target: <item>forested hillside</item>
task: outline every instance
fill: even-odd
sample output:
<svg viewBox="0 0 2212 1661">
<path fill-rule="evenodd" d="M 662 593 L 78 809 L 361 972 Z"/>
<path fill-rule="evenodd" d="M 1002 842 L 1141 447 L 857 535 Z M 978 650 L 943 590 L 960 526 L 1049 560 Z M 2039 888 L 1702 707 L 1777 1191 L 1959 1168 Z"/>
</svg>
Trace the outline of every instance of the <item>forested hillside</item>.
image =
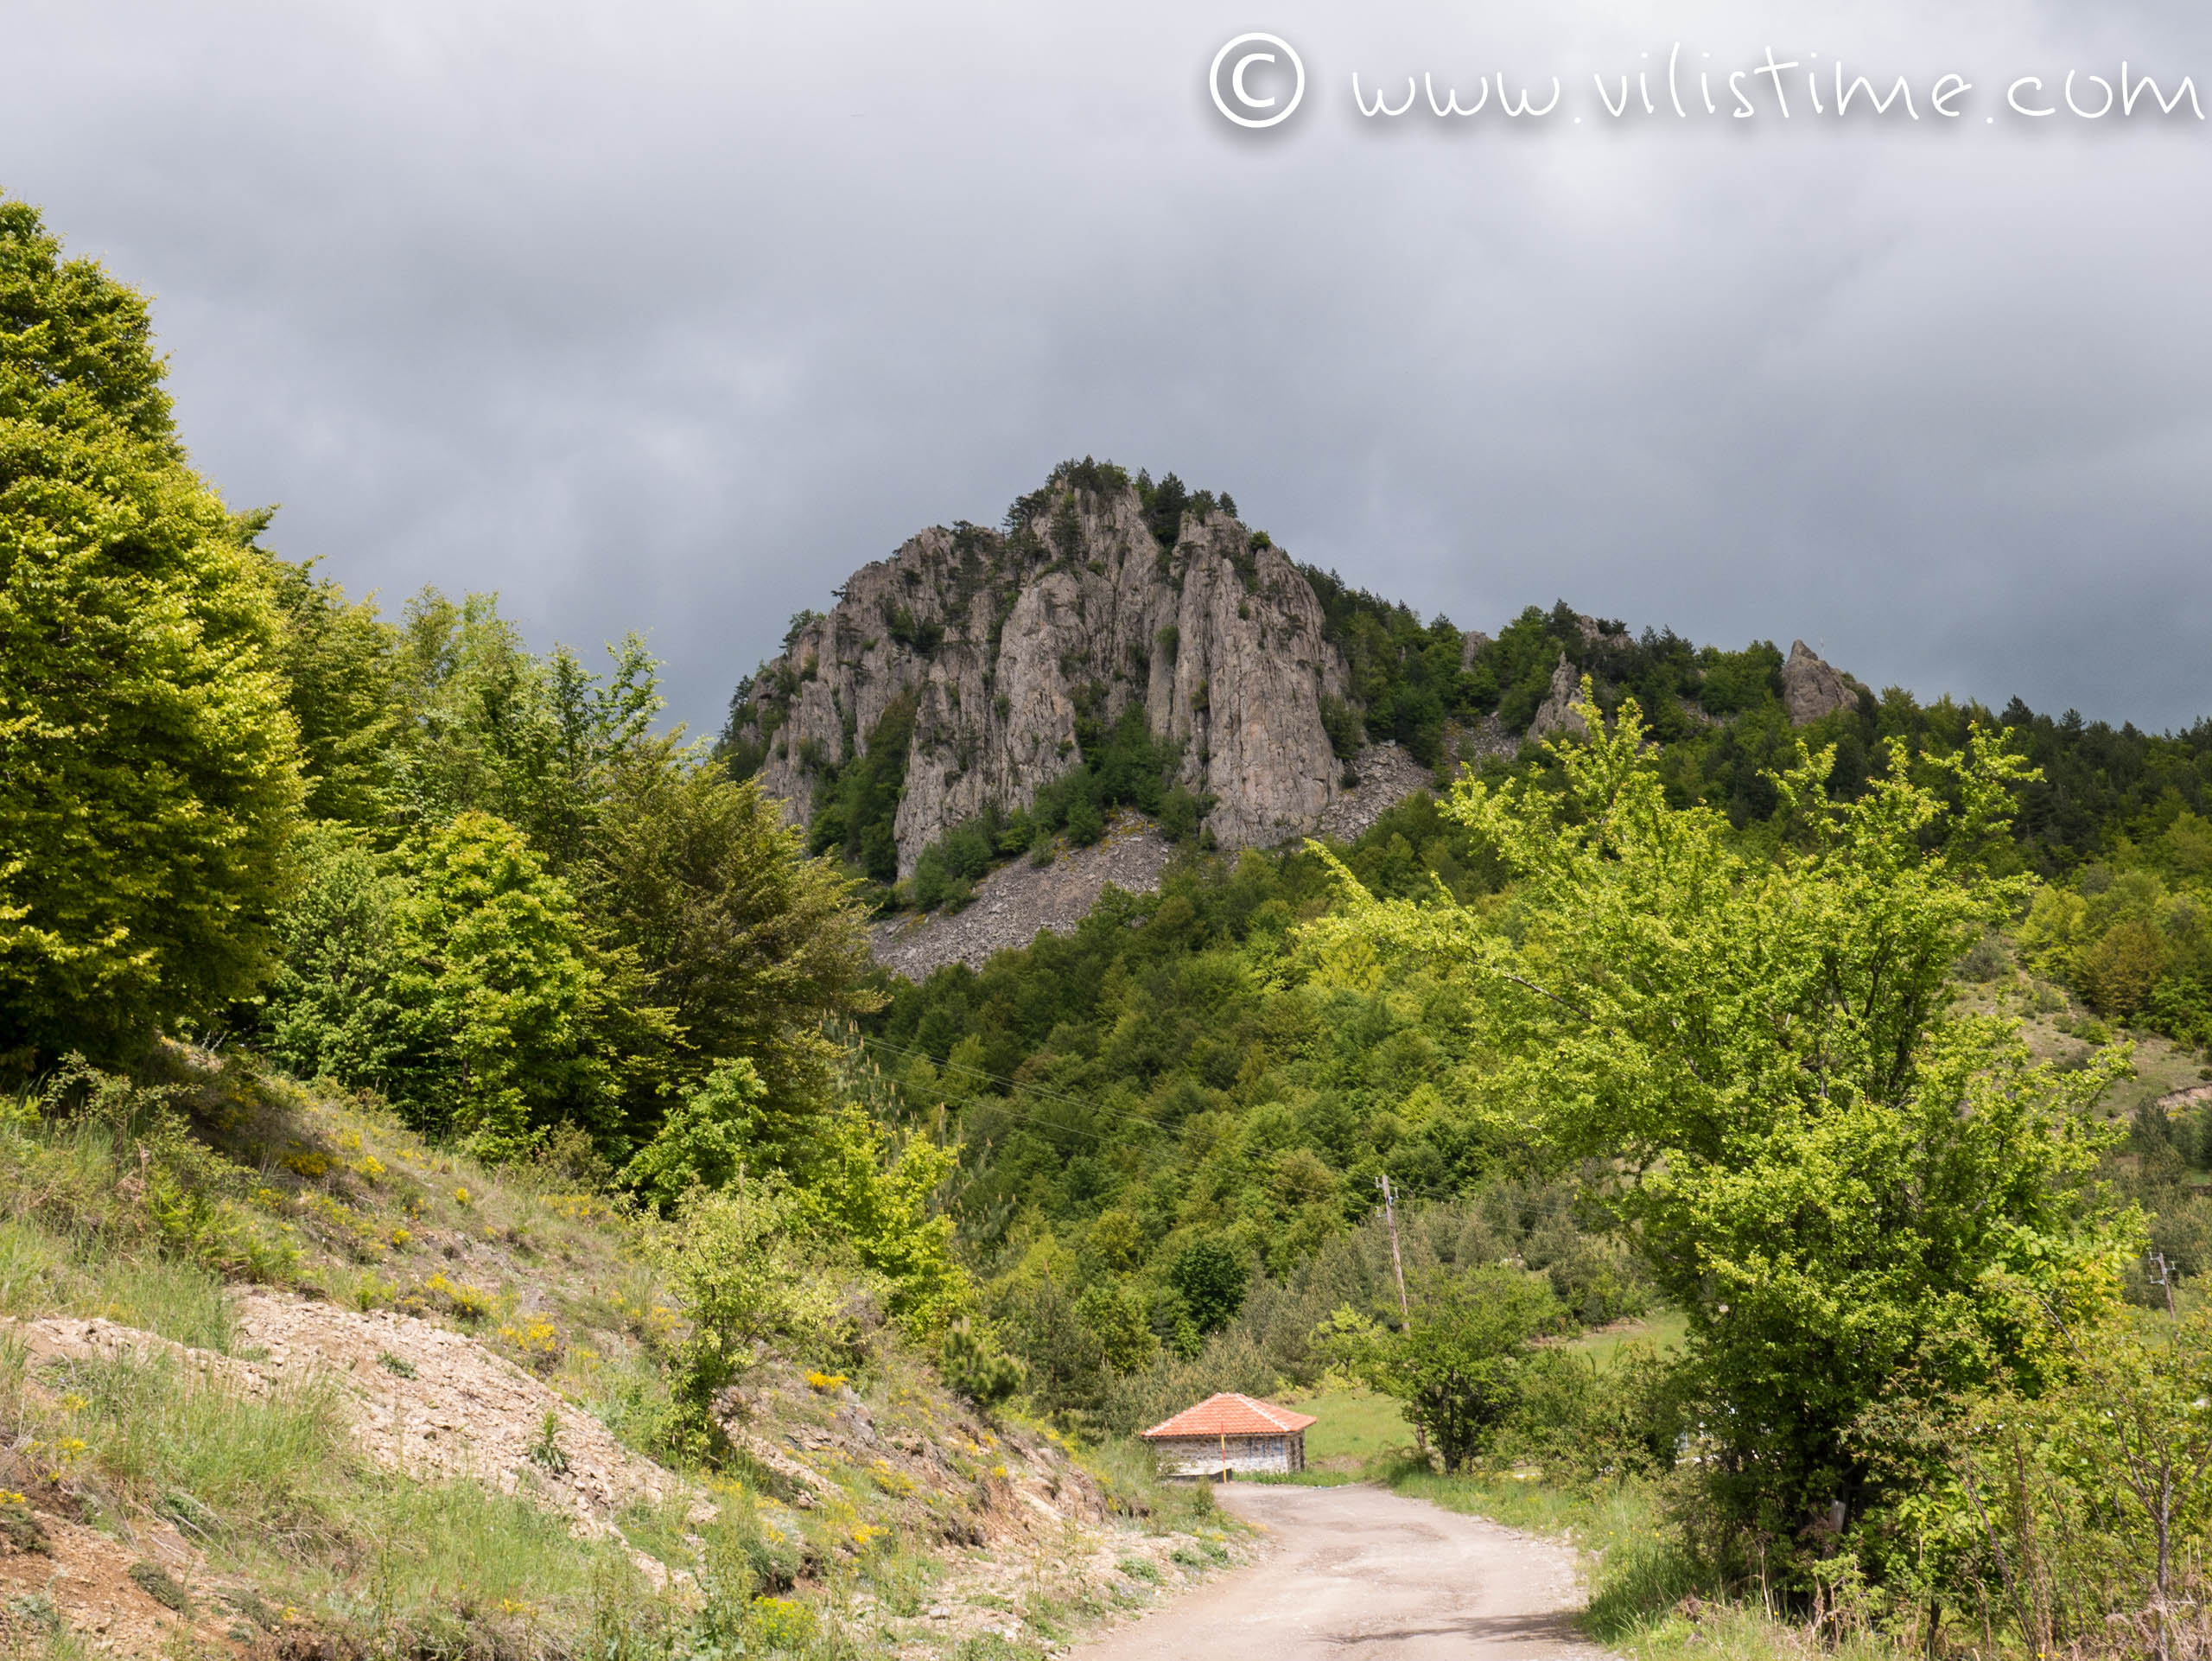
<svg viewBox="0 0 2212 1661">
<path fill-rule="evenodd" d="M 949 1653 L 1001 1614 L 998 1558 L 1052 1518 L 1055 1540 L 1109 1554 L 1107 1575 L 1028 1581 L 1035 1632 L 1050 1635 L 1148 1595 L 1171 1550 L 1203 1573 L 1230 1549 L 1159 1524 L 1205 1518 L 1134 1469 L 1101 1480 L 1001 1414 L 1020 1377 L 982 1314 L 941 1203 L 954 1154 L 898 1119 L 839 1028 L 878 1006 L 850 884 L 782 824 L 775 805 L 663 721 L 654 665 L 632 640 L 594 668 L 565 648 L 533 652 L 489 595 L 416 595 L 394 619 L 267 546 L 269 512 L 232 512 L 191 469 L 174 427 L 144 302 L 94 264 L 67 259 L 30 207 L 0 200 L 0 1645 L 10 1653 L 163 1652 L 515 1655 Z"/>
<path fill-rule="evenodd" d="M 0 203 L 0 1564 L 80 1547 L 181 1620 L 214 1596 L 286 1652 L 634 1655 L 1039 1654 L 1160 1580 L 1162 1549 L 1116 1562 L 1110 1531 L 1149 1526 L 1194 1575 L 1230 1555 L 1205 1507 L 1136 1475 L 1126 1434 L 1215 1389 L 1365 1388 L 1404 1413 L 1399 1478 L 1498 1479 L 1656 1506 L 1660 1522 L 1609 1643 L 1681 1653 L 1682 1610 L 1724 1605 L 1900 1653 L 2183 1655 L 2212 1634 L 2212 1316 L 2195 1292 L 2212 1253 L 2212 720 L 2174 735 L 1862 688 L 1803 650 L 1707 647 L 1553 606 L 1480 635 L 1297 566 L 1221 495 L 1086 459 L 1015 504 L 1004 529 L 927 531 L 794 629 L 712 747 L 668 728 L 645 646 L 534 651 L 489 595 L 416 595 L 391 616 L 276 550 L 270 512 L 234 511 L 188 466 L 140 296 Z M 359 1402 L 461 1347 L 545 1414 L 489 1492 L 346 1451 L 340 1397 L 300 1397 L 278 1349 L 234 1342 L 241 1308 L 262 1332 L 342 1331 Z M 960 906 L 994 862 L 1060 857 L 1132 807 L 1178 844 L 1157 893 L 1109 892 L 1076 931 L 912 983 L 870 964 L 871 912 Z M 1303 837 L 1388 743 L 1431 775 L 1349 843 Z M 389 1567 L 464 1511 L 549 1577 L 462 1555 L 470 1586 Z M 1083 1543 L 1065 1582 L 1010 1578 L 990 1542 L 1047 1553 L 1036 1517 Z M 593 1480 L 571 1550 L 531 1519 L 588 1447 Z M 925 1628 L 924 1588 L 960 1578 L 1007 1626 Z M 1681 1344 L 1573 1349 L 1586 1329 L 1664 1311 Z M 53 1600 L 0 1608 L 0 1639 L 71 1643 Z M 292 1428 L 253 1480 L 248 1397 Z M 108 1560 L 173 1534 L 188 1574 Z M 313 1606 L 266 1621 L 261 1584 Z"/>
</svg>

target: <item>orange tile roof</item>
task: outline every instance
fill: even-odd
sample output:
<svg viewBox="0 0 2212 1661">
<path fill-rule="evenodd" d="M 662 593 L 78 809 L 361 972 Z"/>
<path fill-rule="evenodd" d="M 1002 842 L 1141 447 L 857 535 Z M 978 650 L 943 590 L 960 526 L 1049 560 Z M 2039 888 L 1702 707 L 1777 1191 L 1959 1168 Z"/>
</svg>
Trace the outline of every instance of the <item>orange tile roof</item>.
<svg viewBox="0 0 2212 1661">
<path fill-rule="evenodd" d="M 1317 1422 L 1314 1417 L 1241 1394 L 1220 1393 L 1141 1433 L 1144 1438 L 1274 1435 L 1301 1431 Z"/>
</svg>

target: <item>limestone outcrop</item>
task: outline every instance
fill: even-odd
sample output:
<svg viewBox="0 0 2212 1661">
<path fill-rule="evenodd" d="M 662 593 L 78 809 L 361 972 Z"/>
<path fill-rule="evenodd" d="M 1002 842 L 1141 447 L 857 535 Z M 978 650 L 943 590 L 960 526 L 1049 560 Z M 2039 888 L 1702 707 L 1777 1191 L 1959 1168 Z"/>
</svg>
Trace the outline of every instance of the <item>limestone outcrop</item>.
<svg viewBox="0 0 2212 1661">
<path fill-rule="evenodd" d="M 910 875 L 924 848 L 988 806 L 1012 811 L 1080 761 L 1078 725 L 1107 731 L 1130 709 L 1140 710 L 1154 734 L 1180 743 L 1179 781 L 1213 801 L 1206 824 L 1222 846 L 1262 846 L 1314 830 L 1344 788 L 1322 719 L 1321 698 L 1343 696 L 1346 673 L 1311 586 L 1283 553 L 1217 506 L 1185 513 L 1171 546 L 1154 537 L 1134 487 L 1059 483 L 1023 501 L 1028 512 L 1005 534 L 968 525 L 928 529 L 849 579 L 832 611 L 797 626 L 784 653 L 755 676 L 732 730 L 766 747 L 759 776 L 795 822 L 810 812 L 817 780 L 880 741 L 906 745 L 904 785 L 894 827 L 899 875 Z"/>
<path fill-rule="evenodd" d="M 1573 707 L 1580 697 L 1580 678 L 1563 649 L 1553 672 L 1548 693 L 1534 716 L 1528 736 L 1537 741 L 1560 733 L 1585 736 L 1588 728 L 1583 716 Z"/>
<path fill-rule="evenodd" d="M 1858 697 L 1857 684 L 1815 653 L 1802 639 L 1794 640 L 1782 673 L 1783 698 L 1792 726 L 1802 726 L 1834 711 L 1856 707 Z"/>
<path fill-rule="evenodd" d="M 783 651 L 741 689 L 727 739 L 794 823 L 806 821 L 868 775 L 884 778 L 859 824 L 842 826 L 842 846 L 880 879 L 912 877 L 925 850 L 978 815 L 1026 809 L 1132 716 L 1173 753 L 1173 780 L 1202 804 L 1213 842 L 1228 850 L 1277 844 L 1304 835 L 1355 836 L 1395 801 L 1433 781 L 1431 768 L 1391 745 L 1365 745 L 1344 764 L 1332 748 L 1325 709 L 1342 723 L 1341 698 L 1359 713 L 1347 665 L 1312 581 L 1278 549 L 1208 494 L 1190 498 L 1179 517 L 1113 468 L 1086 462 L 1061 468 L 1046 487 L 1017 501 L 1002 531 L 963 523 L 926 529 L 848 579 L 830 611 L 796 619 Z M 1516 754 L 1524 741 L 1584 732 L 1577 703 L 1585 669 L 1604 677 L 1628 641 L 1621 625 L 1553 614 L 1561 650 L 1525 735 L 1496 711 L 1447 722 L 1440 758 L 1444 767 Z M 1797 726 L 1855 704 L 1863 689 L 1796 640 L 1781 675 L 1787 716 Z M 1473 668 L 1493 641 L 1473 632 L 1461 638 L 1460 665 Z M 995 947 L 976 929 L 963 956 Z M 1687 697 L 1681 712 L 1694 723 L 1713 719 Z"/>
</svg>

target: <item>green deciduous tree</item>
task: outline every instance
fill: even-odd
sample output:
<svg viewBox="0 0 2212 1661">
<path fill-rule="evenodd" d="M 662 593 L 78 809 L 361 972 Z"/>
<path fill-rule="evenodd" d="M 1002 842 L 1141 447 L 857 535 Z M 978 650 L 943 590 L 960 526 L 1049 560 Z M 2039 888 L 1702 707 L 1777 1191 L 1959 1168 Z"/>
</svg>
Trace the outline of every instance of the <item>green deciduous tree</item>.
<svg viewBox="0 0 2212 1661">
<path fill-rule="evenodd" d="M 1564 1313 L 1543 1281 L 1520 1270 L 1491 1268 L 1430 1276 L 1417 1288 L 1420 1295 L 1402 1327 L 1379 1324 L 1348 1308 L 1340 1308 L 1316 1334 L 1318 1346 L 1355 1378 L 1402 1402 L 1407 1419 L 1424 1434 L 1448 1470 L 1470 1465 L 1513 1415 L 1522 1398 L 1530 1340 L 1559 1323 Z"/>
<path fill-rule="evenodd" d="M 563 646 L 542 659 L 531 654 L 515 625 L 498 614 L 496 595 L 471 595 L 457 603 L 427 588 L 408 603 L 399 633 L 412 725 L 392 756 L 395 810 L 408 824 L 433 825 L 467 810 L 491 813 L 518 826 L 561 875 L 570 875 L 607 804 L 611 771 L 646 741 L 652 722 L 662 706 L 654 663 L 634 634 L 608 648 L 609 669 L 601 678 Z"/>
<path fill-rule="evenodd" d="M 1632 702 L 1610 732 L 1586 701 L 1591 738 L 1559 744 L 1557 782 L 1458 786 L 1448 810 L 1496 848 L 1522 883 L 1507 913 L 1372 898 L 1346 876 L 1347 906 L 1309 937 L 1315 957 L 1355 976 L 1408 957 L 1447 966 L 1483 1003 L 1502 1060 L 1484 1091 L 1497 1112 L 1523 1111 L 1560 1157 L 1601 1161 L 1598 1187 L 1665 1295 L 1690 1315 L 1689 1360 L 1704 1391 L 1714 1495 L 1727 1514 L 1784 1539 L 1839 1499 L 1851 1511 L 1874 1496 L 1845 1430 L 1904 1371 L 1960 1387 L 2034 1375 L 2040 1314 L 2007 1284 L 2069 1308 L 2106 1296 L 2124 1232 L 2082 1181 L 2106 1138 L 2084 1114 L 2120 1060 L 2063 1075 L 2035 1063 L 2006 1023 L 1954 1010 L 1946 975 L 1965 948 L 2025 899 L 2024 882 L 1990 875 L 1981 855 L 2000 838 L 2024 767 L 1983 732 L 1915 781 L 1902 748 L 1859 800 L 1829 799 L 1830 754 L 1807 754 L 1776 780 L 1785 846 L 1774 858 L 1741 850 L 1718 813 L 1669 807 Z"/>
<path fill-rule="evenodd" d="M 892 1313 L 914 1334 L 937 1333 L 966 1312 L 973 1301 L 973 1283 L 953 1254 L 951 1220 L 933 1204 L 938 1191 L 957 1166 L 957 1150 L 912 1136 L 898 1144 L 860 1107 L 849 1102 L 818 1121 L 804 1160 L 796 1161 L 793 1213 L 798 1225 L 834 1249 L 849 1251 L 881 1285 Z"/>
<path fill-rule="evenodd" d="M 33 208 L 0 200 L 0 1052 L 126 1053 L 161 1024 L 212 1012 L 251 989 L 263 973 L 284 844 L 301 798 L 294 723 L 285 708 L 270 561 L 188 465 L 175 434 L 143 300 L 88 261 L 65 261 Z"/>
<path fill-rule="evenodd" d="M 296 564 L 274 562 L 276 595 L 281 620 L 276 655 L 288 688 L 288 702 L 299 729 L 307 786 L 306 811 L 310 817 L 370 828 L 381 825 L 390 811 L 393 750 L 406 731 L 409 687 L 397 630 L 380 618 L 372 601 L 350 601 L 337 582 L 314 577 L 310 563 Z"/>
<path fill-rule="evenodd" d="M 1150 1327 L 1146 1308 L 1133 1289 L 1125 1283 L 1098 1282 L 1086 1289 L 1077 1301 L 1077 1314 L 1096 1339 L 1106 1365 L 1116 1373 L 1130 1374 L 1147 1367 L 1160 1356 L 1160 1342 Z"/>
<path fill-rule="evenodd" d="M 1201 1238 L 1185 1245 L 1168 1269 L 1167 1280 L 1181 1298 L 1197 1330 L 1202 1333 L 1217 1330 L 1236 1314 L 1245 1297 L 1249 1276 L 1246 1264 L 1232 1247 L 1217 1239 Z"/>
<path fill-rule="evenodd" d="M 399 963 L 391 987 L 410 1041 L 407 1059 L 394 1068 L 390 1093 L 417 1121 L 461 1135 L 482 1157 L 508 1157 L 530 1147 L 538 1133 L 563 1122 L 579 1123 L 604 1144 L 620 1139 L 626 1097 L 650 1081 L 657 1050 L 671 1034 L 666 1013 L 648 1003 L 633 957 L 599 940 L 564 881 L 552 875 L 515 828 L 485 813 L 466 812 L 402 850 L 410 881 L 394 908 L 392 926 Z"/>
<path fill-rule="evenodd" d="M 673 1206 L 691 1186 L 725 1187 L 741 1176 L 749 1154 L 759 1171 L 757 1147 L 766 1090 L 750 1060 L 739 1057 L 718 1061 L 705 1079 L 668 1109 L 652 1137 L 621 1171 L 622 1181 L 663 1207 Z"/>
<path fill-rule="evenodd" d="M 355 1087 L 391 1088 L 414 1041 L 394 983 L 404 964 L 395 918 L 406 883 L 396 860 L 378 852 L 363 832 L 327 819 L 307 826 L 293 844 L 293 892 L 276 926 L 276 964 L 267 990 L 258 1041 L 272 1060 L 301 1078 L 330 1077 Z"/>
<path fill-rule="evenodd" d="M 872 1010 L 864 920 L 849 897 L 849 885 L 827 862 L 806 860 L 798 832 L 784 827 L 778 808 L 752 781 L 738 784 L 667 738 L 630 747 L 608 767 L 607 805 L 594 830 L 583 892 L 616 939 L 636 951 L 656 1003 L 670 1009 L 681 1031 L 677 1065 L 682 1077 L 696 1077 L 714 1057 L 747 1055 L 760 1071 L 772 1110 L 788 1116 L 827 1101 L 831 1051 L 818 1034 L 822 1021 Z"/>
</svg>

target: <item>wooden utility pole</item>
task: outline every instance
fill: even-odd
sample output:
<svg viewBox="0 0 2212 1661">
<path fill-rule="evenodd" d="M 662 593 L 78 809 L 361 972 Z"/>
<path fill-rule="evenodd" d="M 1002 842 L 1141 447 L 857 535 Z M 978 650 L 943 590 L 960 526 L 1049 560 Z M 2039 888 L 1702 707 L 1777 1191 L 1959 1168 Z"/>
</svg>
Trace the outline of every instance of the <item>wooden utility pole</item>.
<svg viewBox="0 0 2212 1661">
<path fill-rule="evenodd" d="M 1378 1175 L 1376 1181 L 1384 1200 L 1391 1245 L 1397 1293 L 1402 1312 L 1402 1330 L 1410 1333 L 1410 1315 L 1395 1211 L 1395 1196 L 1388 1172 Z"/>
<path fill-rule="evenodd" d="M 1410 1336 L 1410 1315 L 1395 1211 L 1395 1193 L 1386 1171 L 1376 1178 L 1377 1185 L 1383 1197 L 1393 1256 L 1393 1265 L 1402 1314 L 1402 1331 Z M 1415 1424 L 1416 1445 L 1425 1460 L 1428 1452 L 1425 1429 Z"/>
<path fill-rule="evenodd" d="M 2171 1319 L 2178 1321 L 2172 1282 L 2171 1268 L 2163 1251 L 2150 1254 L 2149 1261 L 2158 1270 L 2158 1277 L 2156 1282 L 2164 1291 L 2164 1300 Z"/>
</svg>

